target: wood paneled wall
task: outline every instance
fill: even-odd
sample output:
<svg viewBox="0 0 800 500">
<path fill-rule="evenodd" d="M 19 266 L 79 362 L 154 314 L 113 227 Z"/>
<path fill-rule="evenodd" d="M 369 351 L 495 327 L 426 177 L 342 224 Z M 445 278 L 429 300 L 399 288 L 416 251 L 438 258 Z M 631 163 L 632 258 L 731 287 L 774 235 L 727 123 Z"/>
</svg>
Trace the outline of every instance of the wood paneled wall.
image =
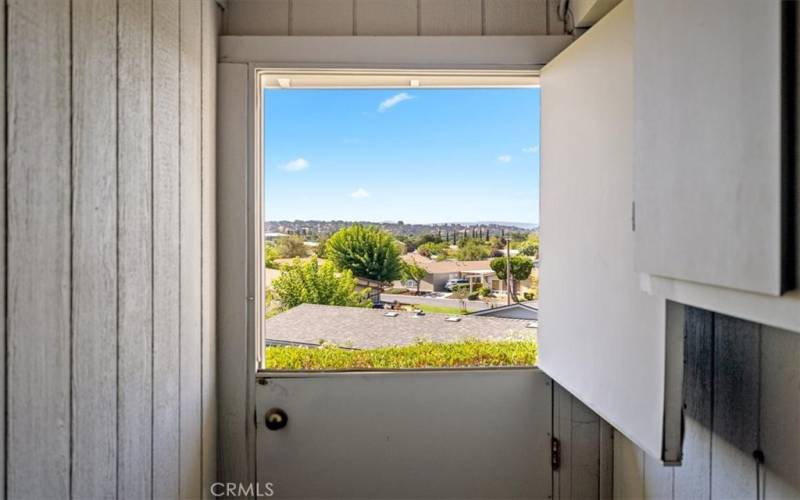
<svg viewBox="0 0 800 500">
<path fill-rule="evenodd" d="M 557 15 L 558 0 L 228 0 L 223 19 L 223 35 L 230 35 L 406 35 L 559 35 L 564 33 L 564 23 Z"/>
<path fill-rule="evenodd" d="M 684 393 L 685 428 L 682 466 L 666 468 L 619 433 L 615 433 L 614 454 L 614 495 L 619 499 L 649 498 L 688 499 L 784 499 L 800 497 L 800 391 L 800 334 L 770 327 L 694 308 L 687 308 L 686 321 Z M 752 453 L 760 449 L 764 455 L 764 465 L 758 465 Z"/>
<path fill-rule="evenodd" d="M 0 0 L 0 30 L 7 29 L 0 72 L 4 78 L 0 131 L 0 222 L 1 307 L 6 319 L 0 326 L 0 378 L 5 390 L 0 406 L 0 489 L 7 498 L 198 498 L 209 495 L 208 485 L 216 479 L 215 277 L 215 132 L 217 35 L 222 16 L 214 0 Z"/>
</svg>

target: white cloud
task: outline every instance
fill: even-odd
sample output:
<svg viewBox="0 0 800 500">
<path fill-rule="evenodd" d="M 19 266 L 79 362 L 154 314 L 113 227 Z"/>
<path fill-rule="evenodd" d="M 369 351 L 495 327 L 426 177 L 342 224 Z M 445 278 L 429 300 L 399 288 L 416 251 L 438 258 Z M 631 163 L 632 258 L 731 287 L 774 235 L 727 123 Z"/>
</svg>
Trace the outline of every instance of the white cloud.
<svg viewBox="0 0 800 500">
<path fill-rule="evenodd" d="M 378 108 L 378 112 L 384 112 L 393 107 L 401 102 L 413 99 L 413 97 L 407 93 L 403 92 L 395 95 L 381 102 Z"/>
<path fill-rule="evenodd" d="M 539 147 L 538 145 L 534 145 L 534 146 L 522 148 L 522 151 L 526 153 L 534 154 L 539 152 Z"/>
<path fill-rule="evenodd" d="M 507 163 L 511 162 L 512 158 L 510 155 L 506 154 L 505 154 L 497 157 L 497 161 L 501 162 L 502 163 Z"/>
<path fill-rule="evenodd" d="M 358 189 L 349 195 L 353 198 L 360 199 L 369 197 L 370 193 L 363 188 L 358 188 Z"/>
<path fill-rule="evenodd" d="M 301 157 L 288 162 L 280 167 L 282 169 L 289 172 L 294 172 L 303 170 L 308 168 L 311 164 L 305 159 Z"/>
</svg>

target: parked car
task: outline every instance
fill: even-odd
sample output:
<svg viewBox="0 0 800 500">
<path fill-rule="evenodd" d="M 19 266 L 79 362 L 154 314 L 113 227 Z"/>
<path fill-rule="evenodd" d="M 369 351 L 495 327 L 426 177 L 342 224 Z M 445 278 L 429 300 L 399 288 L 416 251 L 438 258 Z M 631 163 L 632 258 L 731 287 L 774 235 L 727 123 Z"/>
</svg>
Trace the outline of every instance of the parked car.
<svg viewBox="0 0 800 500">
<path fill-rule="evenodd" d="M 453 279 L 449 279 L 444 286 L 445 289 L 452 292 L 457 286 L 464 285 L 469 285 L 469 280 L 464 278 L 457 278 Z"/>
</svg>

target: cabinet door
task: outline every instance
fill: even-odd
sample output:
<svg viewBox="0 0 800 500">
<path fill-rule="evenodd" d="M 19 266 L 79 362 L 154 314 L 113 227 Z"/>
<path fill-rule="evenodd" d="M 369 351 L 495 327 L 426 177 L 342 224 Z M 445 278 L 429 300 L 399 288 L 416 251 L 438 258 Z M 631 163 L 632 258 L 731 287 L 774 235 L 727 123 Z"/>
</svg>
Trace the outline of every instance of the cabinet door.
<svg viewBox="0 0 800 500">
<path fill-rule="evenodd" d="M 633 270 L 634 245 L 630 214 L 633 192 L 633 42 L 634 0 L 627 0 L 615 8 L 543 69 L 541 79 L 541 253 L 539 338 L 539 366 L 566 389 L 654 457 L 662 457 L 665 388 L 665 301 L 640 291 L 640 278 Z"/>
<path fill-rule="evenodd" d="M 782 73 L 782 4 L 780 0 L 677 0 L 673 1 L 649 0 L 636 3 L 634 51 L 635 133 L 634 215 L 637 270 L 650 274 L 777 296 L 792 285 L 794 272 L 789 264 L 795 257 L 789 236 L 788 179 L 790 155 L 782 153 L 787 131 L 781 96 L 794 79 Z"/>
</svg>

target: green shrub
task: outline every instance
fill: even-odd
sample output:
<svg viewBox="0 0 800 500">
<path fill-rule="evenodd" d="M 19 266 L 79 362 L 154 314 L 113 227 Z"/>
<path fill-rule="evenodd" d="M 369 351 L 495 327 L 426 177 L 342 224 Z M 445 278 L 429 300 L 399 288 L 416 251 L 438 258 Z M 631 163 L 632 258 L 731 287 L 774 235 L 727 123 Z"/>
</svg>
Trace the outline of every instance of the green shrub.
<svg viewBox="0 0 800 500">
<path fill-rule="evenodd" d="M 343 349 L 335 346 L 325 346 L 318 348 L 294 346 L 271 346 L 266 348 L 266 368 L 274 370 L 321 370 L 344 369 L 385 369 L 410 368 L 467 367 L 507 366 L 530 366 L 536 364 L 537 354 L 536 342 L 530 341 L 505 341 L 495 342 L 471 340 L 445 344 L 428 342 L 421 342 L 413 345 L 362 350 Z"/>
<path fill-rule="evenodd" d="M 492 291 L 488 288 L 484 287 L 480 289 L 479 293 L 481 297 L 488 297 L 492 296 Z"/>
</svg>

